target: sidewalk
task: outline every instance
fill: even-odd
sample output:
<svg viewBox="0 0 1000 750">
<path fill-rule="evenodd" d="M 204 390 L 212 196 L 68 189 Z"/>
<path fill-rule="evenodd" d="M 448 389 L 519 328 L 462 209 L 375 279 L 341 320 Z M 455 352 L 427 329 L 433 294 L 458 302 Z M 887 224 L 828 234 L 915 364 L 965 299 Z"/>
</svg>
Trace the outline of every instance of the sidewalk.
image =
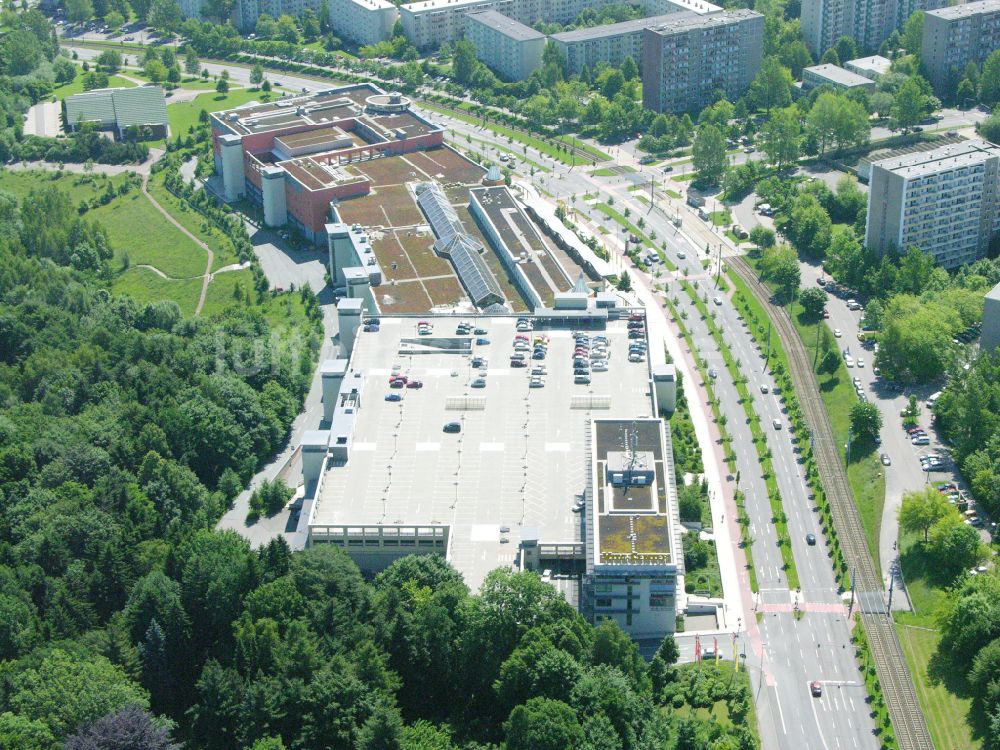
<svg viewBox="0 0 1000 750">
<path fill-rule="evenodd" d="M 628 268 L 633 279 L 633 293 L 645 307 L 648 333 L 650 344 L 649 355 L 651 364 L 665 363 L 667 352 L 682 378 L 682 384 L 699 444 L 705 457 L 704 466 L 711 508 L 725 604 L 721 612 L 721 629 L 735 633 L 739 623 L 756 631 L 756 622 L 748 619 L 745 614 L 752 607 L 745 559 L 739 546 L 739 534 L 736 522 L 736 510 L 731 483 L 720 473 L 720 466 L 724 466 L 720 438 L 706 411 L 707 396 L 697 388 L 697 374 L 690 356 L 683 351 L 679 334 L 668 320 L 658 293 L 653 290 L 647 277 L 622 259 L 623 244 L 617 236 L 609 235 L 605 239 L 606 244 L 614 248 L 610 261 L 614 266 Z M 598 237 L 596 227 L 582 214 L 579 221 Z"/>
</svg>

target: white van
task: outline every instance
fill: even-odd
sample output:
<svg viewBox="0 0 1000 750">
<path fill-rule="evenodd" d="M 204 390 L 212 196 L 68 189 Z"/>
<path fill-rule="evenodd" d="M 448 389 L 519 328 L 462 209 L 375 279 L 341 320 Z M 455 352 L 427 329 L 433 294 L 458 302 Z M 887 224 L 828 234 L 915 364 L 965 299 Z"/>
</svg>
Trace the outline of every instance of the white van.
<svg viewBox="0 0 1000 750">
<path fill-rule="evenodd" d="M 936 403 L 942 394 L 942 392 L 938 391 L 933 394 L 927 399 L 926 404 L 927 408 L 933 409 Z"/>
</svg>

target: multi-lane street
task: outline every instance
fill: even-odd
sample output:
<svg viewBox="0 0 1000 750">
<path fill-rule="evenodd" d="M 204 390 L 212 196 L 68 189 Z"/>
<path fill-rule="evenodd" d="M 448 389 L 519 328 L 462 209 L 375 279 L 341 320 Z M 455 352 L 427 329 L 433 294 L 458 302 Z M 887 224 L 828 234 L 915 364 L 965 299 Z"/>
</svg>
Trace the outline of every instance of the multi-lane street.
<svg viewBox="0 0 1000 750">
<path fill-rule="evenodd" d="M 714 292 L 711 272 L 702 267 L 706 245 L 714 252 L 724 240 L 677 200 L 665 196 L 664 187 L 680 191 L 680 183 L 654 184 L 655 210 L 639 201 L 631 187 L 662 180 L 663 174 L 653 170 L 597 172 L 590 166 L 567 167 L 532 148 L 513 143 L 486 128 L 429 112 L 449 128 L 451 141 L 461 149 L 514 151 L 525 156 L 517 168 L 520 179 L 531 181 L 547 198 L 561 200 L 576 211 L 576 220 L 598 237 L 600 227 L 613 230 L 604 239 L 617 267 L 627 268 L 635 280 L 636 294 L 647 307 L 652 351 L 667 349 L 685 377 L 688 397 L 707 464 L 714 516 L 720 544 L 731 545 L 719 558 L 728 562 L 726 599 L 732 609 L 719 639 L 721 652 L 730 654 L 730 632 L 738 632 L 740 653 L 745 653 L 752 672 L 764 746 L 770 748 L 868 748 L 878 746 L 850 640 L 847 608 L 838 593 L 826 547 L 813 512 L 781 398 L 752 337 L 740 321 L 728 294 Z M 712 383 L 732 441 L 754 544 L 752 549 L 759 589 L 757 597 L 733 589 L 732 560 L 740 558 L 735 507 L 730 500 L 736 484 L 721 461 L 722 449 L 712 442 L 713 428 L 697 372 L 653 286 L 664 283 L 688 313 L 686 323 L 697 351 L 718 374 Z M 790 544 L 802 590 L 790 589 L 772 519 L 772 511 L 744 409 L 715 341 L 678 282 L 682 277 L 709 291 L 708 303 L 724 333 L 724 339 L 754 395 L 753 407 L 765 432 L 789 530 Z M 644 275 L 623 257 L 624 239 L 614 221 L 597 210 L 584 194 L 596 195 L 601 202 L 613 197 L 615 210 L 644 218 L 647 234 L 653 231 L 679 272 L 661 271 L 658 278 Z M 212 75 L 228 69 L 232 83 L 249 86 L 249 70 L 241 66 L 204 63 Z M 318 87 L 314 79 L 280 72 L 269 76 L 291 90 Z M 76 48 L 82 60 L 96 57 L 98 50 Z M 691 657 L 691 638 L 681 637 L 682 654 Z M 823 697 L 811 696 L 810 682 L 821 682 Z M 679 231 L 669 219 L 679 213 L 684 224 Z M 622 151 L 621 159 L 638 169 L 630 155 Z M 540 167 L 532 177 L 527 160 Z M 817 536 L 815 546 L 806 542 L 808 533 Z M 761 384 L 769 386 L 767 395 L 760 392 Z"/>
</svg>

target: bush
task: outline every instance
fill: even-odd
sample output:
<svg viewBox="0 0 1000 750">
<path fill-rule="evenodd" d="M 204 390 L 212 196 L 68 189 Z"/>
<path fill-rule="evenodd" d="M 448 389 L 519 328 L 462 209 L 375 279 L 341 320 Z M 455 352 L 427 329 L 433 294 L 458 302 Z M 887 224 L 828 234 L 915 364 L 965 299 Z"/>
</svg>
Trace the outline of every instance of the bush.
<svg viewBox="0 0 1000 750">
<path fill-rule="evenodd" d="M 253 518 L 262 515 L 271 516 L 282 510 L 295 491 L 279 480 L 267 480 L 254 490 L 249 501 L 250 514 Z"/>
</svg>

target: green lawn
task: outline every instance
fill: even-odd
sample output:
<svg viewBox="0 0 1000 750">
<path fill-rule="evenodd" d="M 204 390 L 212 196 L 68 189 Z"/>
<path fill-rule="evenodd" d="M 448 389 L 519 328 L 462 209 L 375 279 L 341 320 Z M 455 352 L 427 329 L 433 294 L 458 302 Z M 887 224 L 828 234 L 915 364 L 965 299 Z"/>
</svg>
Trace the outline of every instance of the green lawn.
<svg viewBox="0 0 1000 750">
<path fill-rule="evenodd" d="M 82 174 L 66 171 L 30 170 L 18 171 L 0 170 L 0 190 L 7 191 L 22 200 L 33 189 L 37 189 L 47 184 L 54 184 L 67 194 L 73 203 L 77 204 L 82 200 L 88 200 L 103 192 L 109 182 L 117 187 L 124 179 L 124 175 L 109 177 L 98 173 Z"/>
<path fill-rule="evenodd" d="M 728 209 L 716 211 L 709 213 L 709 217 L 713 225 L 718 226 L 727 226 L 733 223 L 732 215 Z"/>
<path fill-rule="evenodd" d="M 698 174 L 695 171 L 690 173 L 675 175 L 671 176 L 672 180 L 680 182 L 686 182 L 694 180 Z"/>
<path fill-rule="evenodd" d="M 512 139 L 537 150 L 569 166 L 578 162 L 572 155 L 556 148 L 554 144 L 547 140 L 518 131 L 506 126 L 490 122 L 485 127 L 500 136 Z M 452 109 L 447 109 L 429 102 L 423 101 L 420 106 L 426 109 L 449 115 L 473 125 L 482 125 L 483 120 L 472 114 L 460 114 Z M 592 155 L 599 160 L 609 160 L 610 156 L 576 139 L 572 139 L 565 136 L 554 140 L 560 140 L 565 143 L 574 145 Z"/>
<path fill-rule="evenodd" d="M 682 197 L 681 194 L 674 190 L 667 188 L 662 191 L 670 197 L 676 200 L 680 199 Z"/>
<path fill-rule="evenodd" d="M 60 86 L 54 89 L 52 94 L 56 99 L 61 100 L 71 95 L 83 93 L 83 74 L 82 70 L 78 70 L 78 74 L 73 82 Z M 109 76 L 108 88 L 120 88 L 135 87 L 134 83 L 116 75 Z"/>
<path fill-rule="evenodd" d="M 969 725 L 971 700 L 964 696 L 964 678 L 947 665 L 934 659 L 940 637 L 935 620 L 936 612 L 947 594 L 933 579 L 933 566 L 922 553 L 919 534 L 904 534 L 900 540 L 901 562 L 909 596 L 915 612 L 895 612 L 896 628 L 915 683 L 918 697 L 936 747 L 977 750 L 982 747 L 981 739 L 974 736 Z"/>
<path fill-rule="evenodd" d="M 968 721 L 972 700 L 960 697 L 947 689 L 948 680 L 929 676 L 930 664 L 940 638 L 938 631 L 897 622 L 896 628 L 911 671 L 914 677 L 918 697 L 936 748 L 959 748 L 974 750 L 982 747 L 982 742 L 971 734 Z"/>
<path fill-rule="evenodd" d="M 591 173 L 593 176 L 602 177 L 610 177 L 620 175 L 627 173 L 632 173 L 637 172 L 635 168 L 628 165 L 623 165 L 616 167 L 602 167 L 595 170 Z"/>
<path fill-rule="evenodd" d="M 221 231 L 164 188 L 162 173 L 152 177 L 148 184 L 148 190 L 165 209 L 189 231 L 212 248 L 214 255 L 212 270 L 214 271 L 239 261 L 231 242 Z"/>
<path fill-rule="evenodd" d="M 733 658 L 732 644 L 730 638 L 718 638 L 718 644 L 721 659 L 717 662 L 707 660 L 700 665 L 696 663 L 687 663 L 678 665 L 674 668 L 681 672 L 703 670 L 707 675 L 720 676 L 725 680 L 734 680 L 743 684 L 749 689 L 753 688 L 746 669 L 737 670 Z M 668 709 L 679 716 L 688 716 L 693 713 L 703 719 L 711 719 L 725 729 L 730 729 L 733 725 L 726 700 L 719 700 L 714 702 L 711 708 L 694 708 L 686 703 L 679 708 Z M 759 734 L 754 702 L 750 701 L 747 725 L 755 736 Z M 702 644 L 703 648 L 711 644 L 708 639 L 703 639 Z"/>
<path fill-rule="evenodd" d="M 202 279 L 180 280 L 170 280 L 164 279 L 148 269 L 138 268 L 131 268 L 113 282 L 112 288 L 115 293 L 127 294 L 140 304 L 165 300 L 175 300 L 185 316 L 193 315 L 199 298 L 202 285 Z"/>
<path fill-rule="evenodd" d="M 107 228 L 119 269 L 123 256 L 127 252 L 131 266 L 146 264 L 154 266 L 168 276 L 178 279 L 192 278 L 204 274 L 206 263 L 206 253 L 168 221 L 140 191 L 135 190 L 123 198 L 118 199 L 89 213 L 90 218 L 98 220 Z"/>
<path fill-rule="evenodd" d="M 245 89 L 235 89 L 224 95 L 213 92 L 202 94 L 187 102 L 170 103 L 168 107 L 168 117 L 172 135 L 185 134 L 189 128 L 197 124 L 200 111 L 204 109 L 209 113 L 232 108 L 245 104 L 251 101 L 267 101 L 268 94 L 257 90 Z"/>
<path fill-rule="evenodd" d="M 238 286 L 242 287 L 244 299 L 253 294 L 253 278 L 251 270 L 239 270 L 215 275 L 208 288 L 205 304 L 201 314 L 205 316 L 210 316 L 221 312 L 231 305 L 242 305 L 245 304 L 234 297 L 234 289 Z"/>
<path fill-rule="evenodd" d="M 852 371 L 846 367 L 840 354 L 841 345 L 824 322 L 819 324 L 818 346 L 819 352 L 817 357 L 817 323 L 806 319 L 800 305 L 796 302 L 790 308 L 791 317 L 813 362 L 820 362 L 820 369 L 816 374 L 819 387 L 841 457 L 845 457 L 850 425 L 850 409 L 858 400 L 852 382 Z M 864 526 L 869 550 L 877 565 L 879 558 L 879 538 L 885 495 L 885 479 L 877 447 L 872 441 L 854 441 L 851 446 L 850 462 L 847 471 L 847 477 Z M 830 350 L 838 356 L 838 366 L 832 371 L 822 368 L 822 359 Z"/>
</svg>

